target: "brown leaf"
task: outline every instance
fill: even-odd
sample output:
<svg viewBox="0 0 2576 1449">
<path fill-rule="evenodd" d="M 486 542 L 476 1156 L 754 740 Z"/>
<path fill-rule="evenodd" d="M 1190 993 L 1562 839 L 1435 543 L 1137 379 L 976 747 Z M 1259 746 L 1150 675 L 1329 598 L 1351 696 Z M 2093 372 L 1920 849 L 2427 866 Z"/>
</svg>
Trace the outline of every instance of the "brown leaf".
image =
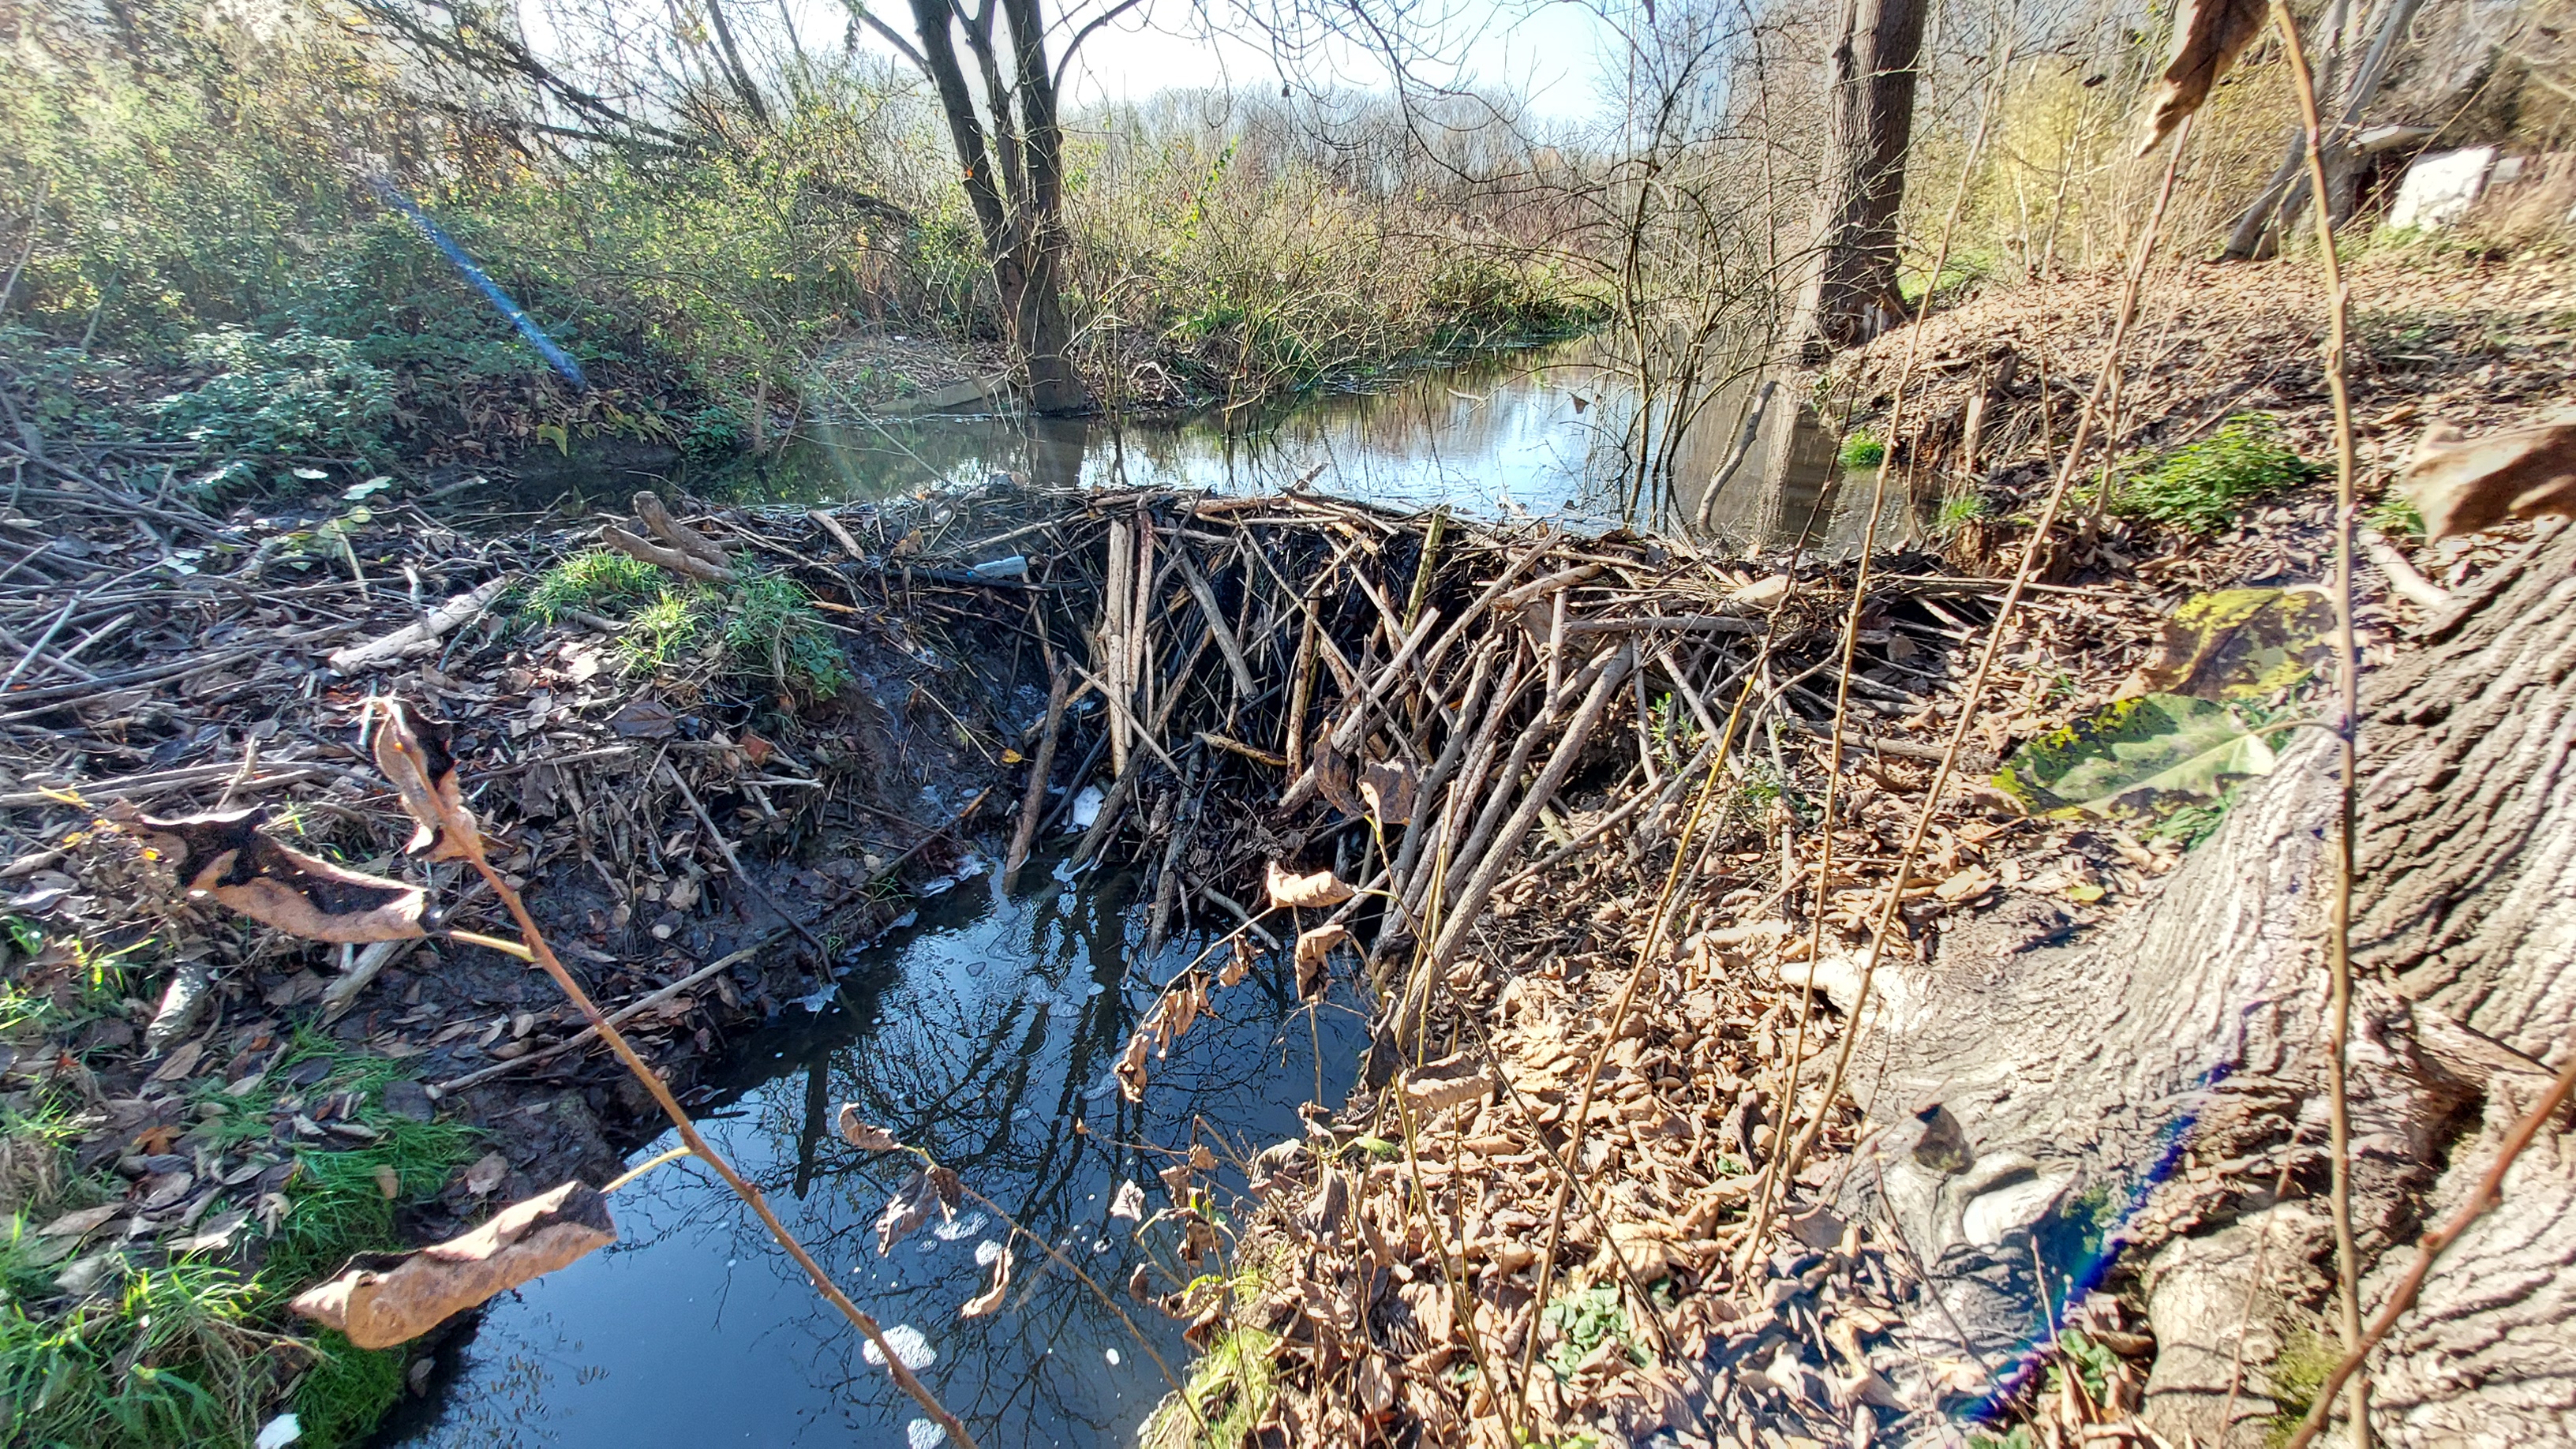
<svg viewBox="0 0 2576 1449">
<path fill-rule="evenodd" d="M 1131 1037 L 1114 1071 L 1121 1083 L 1121 1094 L 1130 1102 L 1141 1102 L 1147 1082 L 1145 1062 L 1153 1044 L 1153 1036 L 1147 1031 L 1141 1030 Z"/>
<path fill-rule="evenodd" d="M 36 1230 L 36 1236 L 82 1236 L 125 1211 L 127 1205 L 120 1201 L 68 1213 L 58 1217 Z"/>
<path fill-rule="evenodd" d="M 461 860 L 480 850 L 481 839 L 477 820 L 462 802 L 446 723 L 426 717 L 399 698 L 381 697 L 369 701 L 373 722 L 373 757 L 417 825 L 415 834 L 406 847 L 408 853 L 436 860 Z"/>
<path fill-rule="evenodd" d="M 295 1298 L 290 1306 L 300 1315 L 343 1332 L 356 1346 L 376 1350 L 414 1339 L 450 1317 L 618 1240 L 603 1197 L 577 1180 L 504 1209 L 478 1229 L 410 1255 L 357 1267 Z"/>
<path fill-rule="evenodd" d="M 2149 127 L 2138 151 L 2143 155 L 2165 141 L 2184 120 L 2199 109 L 2226 70 L 2259 33 L 2267 18 L 2263 0 L 2186 0 L 2175 25 L 2176 43 L 2152 102 Z"/>
<path fill-rule="evenodd" d="M 677 732 L 677 716 L 669 705 L 649 698 L 636 698 L 610 719 L 611 728 L 622 738 L 667 739 Z"/>
<path fill-rule="evenodd" d="M 471 1195 L 478 1197 L 486 1196 L 495 1191 L 509 1170 L 509 1161 L 502 1153 L 495 1151 L 486 1154 L 464 1169 L 461 1175 L 461 1181 Z"/>
<path fill-rule="evenodd" d="M 1405 1072 L 1403 1088 L 1407 1100 L 1415 1112 L 1434 1112 L 1490 1096 L 1497 1084 L 1480 1054 L 1462 1052 Z"/>
<path fill-rule="evenodd" d="M 892 1247 L 928 1220 L 934 1209 L 951 1212 L 959 1197 L 959 1182 L 954 1172 L 942 1167 L 927 1167 L 914 1174 L 892 1195 L 875 1224 L 880 1256 L 890 1253 Z"/>
<path fill-rule="evenodd" d="M 1295 944 L 1294 952 L 1300 1000 L 1312 1000 L 1329 979 L 1328 958 L 1332 947 L 1352 939 L 1347 927 L 1336 923 L 1323 925 L 1301 933 Z"/>
<path fill-rule="evenodd" d="M 1317 793 L 1329 804 L 1346 816 L 1356 817 L 1365 813 L 1367 808 L 1354 790 L 1348 761 L 1327 741 L 1319 746 L 1314 768 Z"/>
<path fill-rule="evenodd" d="M 1413 817 L 1416 805 L 1417 779 L 1411 766 L 1395 761 L 1371 762 L 1364 768 L 1359 789 L 1381 827 L 1408 823 Z"/>
<path fill-rule="evenodd" d="M 1014 1262 L 1009 1240 L 1006 1239 L 994 1264 L 994 1276 L 985 1291 L 961 1307 L 960 1317 L 970 1319 L 980 1317 L 995 1311 L 1001 1306 L 1011 1279 Z"/>
<path fill-rule="evenodd" d="M 885 1128 L 864 1122 L 861 1118 L 856 1103 L 842 1105 L 839 1111 L 836 1124 L 839 1135 L 852 1146 L 863 1150 L 876 1151 L 898 1150 L 901 1144 Z"/>
<path fill-rule="evenodd" d="M 2508 518 L 2576 514 L 2576 419 L 2509 429 L 2470 441 L 2458 427 L 2440 422 L 2428 427 L 2397 485 L 2418 508 L 2431 541 L 2488 528 Z"/>
<path fill-rule="evenodd" d="M 1280 908 L 1329 906 L 1349 899 L 1354 892 L 1349 886 L 1337 880 L 1329 870 L 1301 876 L 1288 874 L 1274 861 L 1267 866 L 1267 889 L 1273 907 Z"/>
<path fill-rule="evenodd" d="M 425 894 L 420 888 L 356 872 L 284 846 L 260 832 L 265 806 L 222 814 L 164 819 L 110 806 L 109 819 L 170 861 L 186 889 L 292 935 L 334 943 L 357 944 L 424 937 Z"/>
<path fill-rule="evenodd" d="M 1236 985 L 1247 975 L 1252 962 L 1252 949 L 1248 941 L 1239 936 L 1234 940 L 1228 961 L 1220 970 L 1218 980 L 1219 986 L 1228 987 Z"/>
</svg>

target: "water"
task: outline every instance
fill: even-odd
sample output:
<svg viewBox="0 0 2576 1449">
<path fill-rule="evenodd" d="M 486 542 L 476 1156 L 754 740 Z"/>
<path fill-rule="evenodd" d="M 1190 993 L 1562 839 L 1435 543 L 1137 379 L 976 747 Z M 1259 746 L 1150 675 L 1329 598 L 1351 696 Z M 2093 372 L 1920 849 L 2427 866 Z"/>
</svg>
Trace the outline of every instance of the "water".
<svg viewBox="0 0 2576 1449">
<path fill-rule="evenodd" d="M 1185 945 L 1145 960 L 1131 875 L 1069 885 L 1030 870 L 1016 899 L 1001 899 L 986 876 L 924 904 L 917 924 L 854 958 L 840 1000 L 816 1017 L 799 1010 L 745 1042 L 699 1120 L 846 1291 L 904 1344 L 927 1345 L 919 1376 L 987 1445 L 1128 1445 L 1166 1386 L 1152 1358 L 1105 1304 L 1023 1238 L 1005 1307 L 973 1321 L 957 1313 L 988 1281 L 979 1261 L 1009 1230 L 971 1201 L 878 1257 L 871 1224 L 913 1160 L 847 1148 L 832 1129 L 841 1102 L 933 1153 L 1107 1288 L 1177 1374 L 1187 1363 L 1177 1324 L 1128 1297 L 1124 1285 L 1146 1263 L 1157 1293 L 1176 1287 L 1178 1232 L 1162 1225 L 1133 1242 L 1134 1223 L 1109 1217 L 1117 1182 L 1139 1182 L 1152 1210 L 1170 1202 L 1154 1173 L 1173 1159 L 1133 1144 L 1186 1149 L 1194 1129 L 1224 1159 L 1300 1134 L 1299 1102 L 1345 1093 L 1363 1029 L 1345 1004 L 1308 1016 L 1276 970 L 1214 992 L 1215 1020 L 1204 1019 L 1160 1062 L 1141 1106 L 1120 1099 L 1108 1071 L 1159 984 L 1189 960 Z M 429 1401 L 409 1404 L 379 1442 L 446 1449 L 503 1444 L 588 1449 L 716 1445 L 920 1445 L 927 1422 L 750 1214 L 714 1177 L 684 1160 L 649 1173 L 611 1199 L 622 1241 L 494 1302 L 470 1337 L 443 1350 Z M 635 1154 L 638 1163 L 676 1143 L 668 1137 Z"/>
<path fill-rule="evenodd" d="M 756 500 L 806 504 L 877 500 L 938 488 L 981 485 L 1000 472 L 1035 487 L 1156 488 L 1240 494 L 1279 492 L 1299 483 L 1324 493 L 1405 508 L 1440 507 L 1481 519 L 1546 518 L 1589 532 L 1622 523 L 1623 430 L 1634 405 L 1624 385 L 1603 371 L 1599 341 L 1578 339 L 1420 371 L 1371 388 L 1319 392 L 1260 414 L 1121 423 L 989 413 L 805 423 L 784 448 L 681 481 L 697 489 Z M 1815 512 L 1816 542 L 1847 548 L 1859 538 L 1866 474 L 1852 487 L 1835 462 L 1837 440 L 1782 388 L 1753 447 L 1710 512 L 1710 522 L 1732 537 L 1778 545 L 1793 540 Z M 1678 509 L 1696 519 L 1702 490 L 1733 449 L 1749 384 L 1723 390 L 1685 435 L 1673 468 Z M 547 480 L 613 499 L 670 475 L 652 468 L 619 469 L 597 454 L 572 459 Z M 1892 499 L 1888 522 L 1901 527 L 1901 510 Z"/>
</svg>

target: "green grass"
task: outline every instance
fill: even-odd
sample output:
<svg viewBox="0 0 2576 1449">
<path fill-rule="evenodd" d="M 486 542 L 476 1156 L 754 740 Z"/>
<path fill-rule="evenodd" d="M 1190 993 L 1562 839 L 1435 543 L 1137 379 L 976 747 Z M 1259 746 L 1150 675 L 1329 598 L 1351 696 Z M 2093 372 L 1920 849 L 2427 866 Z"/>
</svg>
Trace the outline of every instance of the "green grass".
<svg viewBox="0 0 2576 1449">
<path fill-rule="evenodd" d="M 190 1092 L 192 1108 L 219 1107 L 180 1138 L 177 1150 L 238 1148 L 269 1136 L 271 1118 L 346 1091 L 362 1094 L 350 1119 L 379 1136 L 350 1149 L 298 1147 L 283 1191 L 288 1207 L 255 1270 L 201 1256 L 155 1262 L 149 1248 L 110 1263 L 84 1296 L 59 1292 L 58 1244 L 30 1234 L 59 1213 L 107 1199 L 113 1185 L 68 1171 L 83 1104 L 65 1088 L 0 1105 L 0 1138 L 9 1154 L 4 1182 L 16 1200 L 0 1223 L 0 1444 L 81 1449 L 156 1449 L 169 1445 L 239 1446 L 281 1407 L 298 1411 L 306 1445 L 326 1449 L 360 1442 L 400 1391 L 405 1354 L 358 1350 L 334 1333 L 299 1338 L 283 1304 L 361 1251 L 403 1249 L 396 1211 L 436 1194 L 475 1147 L 476 1133 L 458 1124 L 413 1122 L 383 1111 L 378 1094 L 403 1072 L 398 1062 L 350 1053 L 327 1038 L 300 1032 L 273 1068 L 238 1099 L 210 1081 Z M 324 1075 L 301 1089 L 285 1084 L 298 1066 L 326 1062 Z M 247 1186 L 207 1210 L 254 1206 L 256 1186 Z M 378 1169 L 391 1170 L 399 1196 L 385 1197 Z"/>
<path fill-rule="evenodd" d="M 1969 492 L 1956 494 L 1943 499 L 1937 520 L 1937 529 L 1944 534 L 1954 534 L 1973 522 L 1994 516 L 1994 508 L 1990 501 L 1980 494 Z"/>
<path fill-rule="evenodd" d="M 661 593 L 667 576 L 658 567 L 621 552 L 604 548 L 589 550 L 566 559 L 545 571 L 523 599 L 519 611 L 541 623 L 555 623 L 575 611 L 608 615 L 628 604 L 652 598 Z"/>
<path fill-rule="evenodd" d="M 522 617 L 547 624 L 576 611 L 607 617 L 622 624 L 611 650 L 620 667 L 633 674 L 653 674 L 681 667 L 715 644 L 717 673 L 730 680 L 816 700 L 832 699 L 854 679 L 837 640 L 801 585 L 742 554 L 733 560 L 740 582 L 724 589 L 674 581 L 658 568 L 614 551 L 593 549 L 548 568 L 519 607 Z"/>
<path fill-rule="evenodd" d="M 2370 510 L 2365 521 L 2384 536 L 2394 541 L 2407 542 L 2422 540 L 2425 530 L 2422 514 L 2413 501 L 2393 491 L 2384 495 Z"/>
<path fill-rule="evenodd" d="M 2282 441 L 2277 424 L 2263 415 L 2245 414 L 2228 419 L 2212 437 L 2148 458 L 2125 459 L 2116 473 L 2107 509 L 2114 514 L 2162 523 L 2191 533 L 2212 534 L 2234 525 L 2250 505 L 2312 477 L 2315 470 Z"/>
<path fill-rule="evenodd" d="M 1856 432 L 1844 438 L 1838 454 L 1840 465 L 1845 472 L 1876 469 L 1886 457 L 1886 445 L 1865 432 Z"/>
</svg>

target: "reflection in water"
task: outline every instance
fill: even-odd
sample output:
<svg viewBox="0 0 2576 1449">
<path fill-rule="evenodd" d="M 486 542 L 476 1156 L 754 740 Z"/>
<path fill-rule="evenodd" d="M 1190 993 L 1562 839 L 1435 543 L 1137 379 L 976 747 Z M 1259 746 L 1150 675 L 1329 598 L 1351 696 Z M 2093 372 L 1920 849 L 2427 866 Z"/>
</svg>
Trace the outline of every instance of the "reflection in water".
<svg viewBox="0 0 2576 1449">
<path fill-rule="evenodd" d="M 1152 488 L 1244 494 L 1282 491 L 1294 485 L 1401 508 L 1443 507 L 1479 518 L 1548 517 L 1588 531 L 1617 524 L 1632 397 L 1602 366 L 1599 342 L 1581 339 L 1409 375 L 1378 391 L 1316 394 L 1258 417 L 1117 424 L 1098 418 L 1048 419 L 1006 413 L 810 422 L 779 452 L 682 480 L 694 489 L 761 501 L 812 503 L 883 499 L 932 488 L 979 485 L 1001 472 L 1039 488 Z M 1791 542 L 1815 515 L 1815 543 L 1840 550 L 1857 541 L 1868 479 L 1846 487 L 1836 462 L 1837 439 L 1785 388 L 1709 516 L 1723 537 L 1777 546 Z M 1674 503 L 1682 518 L 1696 518 L 1703 487 L 1721 469 L 1745 418 L 1753 382 L 1724 389 L 1674 449 Z M 615 469 L 599 455 L 576 459 L 551 480 L 595 496 L 621 498 L 656 474 Z M 1888 524 L 1903 526 L 1893 502 Z"/>
<path fill-rule="evenodd" d="M 1164 1292 L 1193 1273 L 1177 1258 L 1177 1235 L 1158 1226 L 1140 1247 L 1108 1212 L 1117 1182 L 1138 1181 L 1156 1206 L 1167 1201 L 1154 1173 L 1172 1159 L 1131 1144 L 1187 1147 L 1193 1130 L 1229 1161 L 1300 1130 L 1295 1107 L 1323 1087 L 1338 1096 L 1362 1032 L 1345 1006 L 1327 1006 L 1312 1032 L 1284 979 L 1259 973 L 1216 995 L 1217 1010 L 1158 1063 L 1142 1106 L 1120 1099 L 1108 1071 L 1158 983 L 1189 958 L 1143 959 L 1131 932 L 1133 879 L 1046 881 L 1017 900 L 997 899 L 985 878 L 928 904 L 910 937 L 860 954 L 839 1003 L 817 1018 L 794 1017 L 743 1045 L 737 1074 L 700 1120 L 863 1308 L 920 1334 L 922 1378 L 986 1443 L 1078 1446 L 1128 1443 L 1165 1386 L 1155 1364 L 1103 1302 L 1023 1240 L 1006 1307 L 988 1318 L 960 1320 L 1007 1228 L 970 1204 L 877 1257 L 871 1223 L 914 1160 L 848 1149 L 830 1128 L 841 1101 L 931 1152 L 1108 1287 L 1175 1370 L 1184 1360 L 1176 1324 L 1125 1297 L 1123 1286 L 1141 1263 Z M 895 1444 L 930 1427 L 750 1215 L 712 1176 L 683 1162 L 655 1171 L 613 1199 L 622 1242 L 497 1302 L 462 1349 L 430 1423 L 395 1441 L 416 1446 Z"/>
</svg>

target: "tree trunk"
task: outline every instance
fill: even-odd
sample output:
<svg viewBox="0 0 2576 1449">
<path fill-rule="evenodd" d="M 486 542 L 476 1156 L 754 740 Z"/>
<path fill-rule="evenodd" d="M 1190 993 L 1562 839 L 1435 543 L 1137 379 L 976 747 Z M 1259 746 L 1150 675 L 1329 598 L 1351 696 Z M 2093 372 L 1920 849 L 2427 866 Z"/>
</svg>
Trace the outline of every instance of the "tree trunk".
<svg viewBox="0 0 2576 1449">
<path fill-rule="evenodd" d="M 1897 220 L 1902 199 L 1926 7 L 1922 0 L 1844 0 L 1838 34 L 1827 61 L 1827 152 L 1822 174 L 1810 274 L 1801 296 L 1799 336 L 1837 347 L 1861 342 L 1895 324 L 1907 313 L 1898 290 Z"/>
<path fill-rule="evenodd" d="M 2323 934 L 2336 796 L 2331 742 L 2318 735 L 2292 750 L 2142 907 L 2080 936 L 2052 904 L 2017 897 L 1940 942 L 1930 961 L 1887 982 L 1864 1109 L 1878 1129 L 1841 1194 L 1844 1210 L 1892 1224 L 1927 1267 L 1940 1307 L 1925 1303 L 1910 1333 L 1925 1352 L 1956 1358 L 1962 1336 L 1998 1376 L 2124 1251 L 2149 1295 L 2160 1347 L 2147 1420 L 2172 1442 L 2258 1446 L 2271 1413 L 2305 1406 L 2269 1378 L 2267 1358 L 2300 1326 L 2333 1343 L 2319 1309 L 2332 1264 L 2324 1246 Z M 2552 528 L 2521 557 L 2490 575 L 2397 664 L 2366 680 L 2353 1080 L 2356 1221 L 2365 1254 L 2384 1261 L 2363 1286 L 2368 1313 L 2427 1219 L 2464 1195 L 2562 1051 L 2576 1006 L 2576 528 Z M 2500 1206 L 2447 1255 L 2374 1366 L 2374 1429 L 2395 1445 L 2568 1442 L 2576 1423 L 2576 1146 L 2551 1133 L 2519 1161 Z M 2269 1243 L 2234 1423 L 2219 1426 L 2255 1253 Z M 1927 1117 L 1964 1133 L 1964 1154 L 1923 1144 Z M 2269 1192 L 2287 1160 L 2294 1200 L 2275 1208 Z"/>
<path fill-rule="evenodd" d="M 1063 301 L 1062 142 L 1054 81 L 1045 56 L 1038 0 L 1008 0 L 1001 10 L 1010 32 L 1011 77 L 1006 83 L 990 27 L 990 5 L 962 27 L 995 108 L 988 132 L 952 38 L 961 12 L 945 0 L 911 0 L 921 65 L 935 84 L 977 223 L 1028 404 L 1039 413 L 1080 412 L 1089 402 L 1071 357 L 1072 327 Z M 1020 114 L 1014 118 L 1005 96 L 1019 98 Z"/>
</svg>

